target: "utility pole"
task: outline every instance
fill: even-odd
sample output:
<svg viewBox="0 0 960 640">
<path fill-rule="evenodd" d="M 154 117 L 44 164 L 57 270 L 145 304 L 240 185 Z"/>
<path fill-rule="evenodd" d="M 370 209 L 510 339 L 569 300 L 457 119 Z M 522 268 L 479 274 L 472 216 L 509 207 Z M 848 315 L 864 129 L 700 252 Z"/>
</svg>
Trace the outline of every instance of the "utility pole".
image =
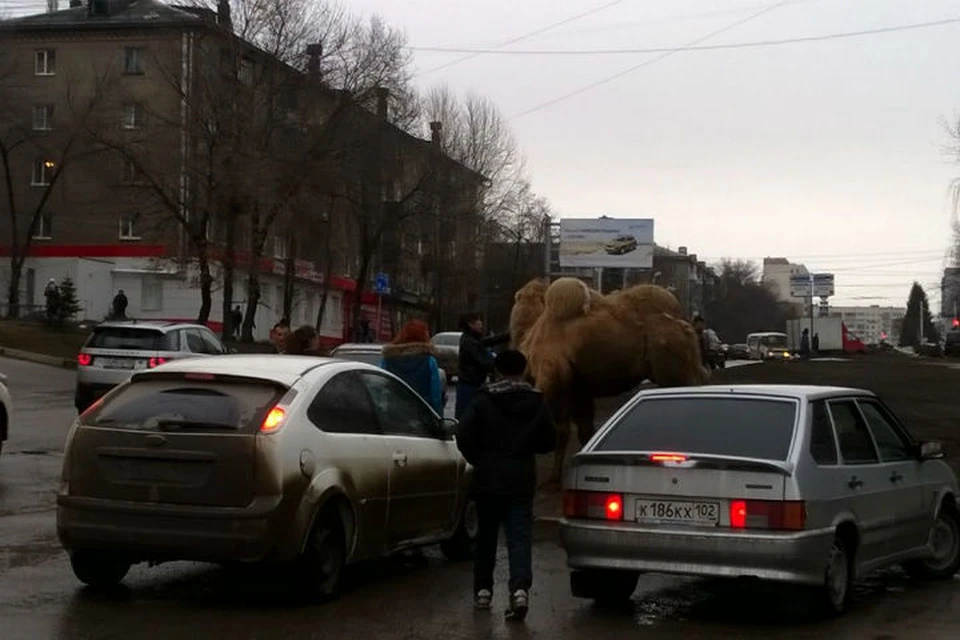
<svg viewBox="0 0 960 640">
<path fill-rule="evenodd" d="M 810 317 L 809 338 L 812 346 L 812 341 L 814 333 L 814 319 L 815 311 L 814 313 L 815 287 L 815 280 L 813 272 L 809 273 L 810 291 Z"/>
<path fill-rule="evenodd" d="M 918 324 L 919 330 L 919 344 L 922 346 L 924 342 L 924 304 L 922 299 L 920 299 L 918 308 L 919 314 L 919 320 Z"/>
</svg>

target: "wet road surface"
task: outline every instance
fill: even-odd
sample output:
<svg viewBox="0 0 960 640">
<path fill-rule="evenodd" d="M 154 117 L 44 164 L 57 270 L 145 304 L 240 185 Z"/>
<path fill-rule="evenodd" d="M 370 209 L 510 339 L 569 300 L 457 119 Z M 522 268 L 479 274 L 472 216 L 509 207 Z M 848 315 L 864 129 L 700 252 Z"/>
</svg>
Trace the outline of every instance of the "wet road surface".
<svg viewBox="0 0 960 640">
<path fill-rule="evenodd" d="M 444 562 L 434 549 L 416 556 L 373 563 L 350 571 L 347 591 L 339 601 L 323 605 L 298 605 L 279 576 L 263 570 L 222 568 L 193 563 L 171 563 L 152 568 L 135 566 L 120 590 L 101 594 L 79 586 L 56 539 L 54 501 L 64 437 L 72 419 L 72 372 L 0 359 L 0 371 L 9 374 L 18 416 L 8 446 L 0 460 L 0 637 L 4 640 L 70 638 L 367 638 L 431 639 L 514 638 L 789 638 L 939 639 L 960 637 L 960 581 L 932 584 L 917 583 L 894 570 L 860 584 L 853 608 L 843 619 L 827 620 L 814 616 L 794 592 L 767 585 L 648 576 L 642 578 L 630 607 L 607 610 L 569 596 L 564 554 L 556 543 L 556 525 L 545 521 L 537 524 L 532 608 L 525 624 L 506 623 L 502 617 L 505 593 L 497 592 L 493 612 L 475 613 L 471 606 L 471 566 Z M 506 580 L 503 561 L 497 579 Z"/>
</svg>

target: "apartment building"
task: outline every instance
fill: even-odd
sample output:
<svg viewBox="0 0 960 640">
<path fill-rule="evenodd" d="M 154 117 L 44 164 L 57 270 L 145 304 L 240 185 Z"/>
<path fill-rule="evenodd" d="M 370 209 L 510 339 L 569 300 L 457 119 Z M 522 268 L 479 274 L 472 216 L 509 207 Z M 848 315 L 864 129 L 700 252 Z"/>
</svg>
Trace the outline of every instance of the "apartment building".
<svg viewBox="0 0 960 640">
<path fill-rule="evenodd" d="M 0 136 L 22 138 L 10 159 L 16 215 L 0 215 L 0 283 L 5 295 L 12 279 L 11 254 L 24 257 L 18 287 L 23 311 L 42 304 L 44 282 L 69 276 L 75 281 L 84 319 L 104 319 L 114 294 L 122 288 L 129 299 L 128 316 L 149 319 L 187 320 L 197 318 L 204 278 L 212 280 L 209 325 L 221 327 L 225 273 L 232 271 L 233 302 L 246 306 L 249 275 L 257 273 L 259 296 L 253 319 L 258 339 L 265 337 L 271 325 L 289 310 L 292 322 L 313 324 L 325 298 L 322 335 L 331 343 L 350 336 L 352 311 L 358 299 L 367 318 L 383 308 L 382 338 L 408 315 L 432 317 L 467 307 L 474 295 L 467 275 L 479 260 L 471 245 L 484 178 L 442 154 L 442 124 L 434 122 L 432 140 L 419 139 L 390 124 L 385 92 L 370 112 L 318 78 L 313 60 L 321 52 L 315 44 L 307 70 L 294 69 L 234 36 L 227 1 L 217 11 L 169 5 L 155 0 L 73 0 L 66 9 L 0 22 Z M 308 189 L 289 174 L 322 135 L 335 142 Z M 379 272 L 388 274 L 392 289 L 379 301 L 371 286 Z M 267 142 L 261 131 L 267 111 L 279 118 Z M 277 191 L 290 190 L 281 203 Z"/>
</svg>

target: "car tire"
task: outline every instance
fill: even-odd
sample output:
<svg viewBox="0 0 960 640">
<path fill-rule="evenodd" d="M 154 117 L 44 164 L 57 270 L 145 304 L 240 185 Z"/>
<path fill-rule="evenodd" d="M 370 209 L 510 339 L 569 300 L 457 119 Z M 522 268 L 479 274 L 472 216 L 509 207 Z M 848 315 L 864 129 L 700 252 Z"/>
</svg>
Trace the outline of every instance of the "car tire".
<svg viewBox="0 0 960 640">
<path fill-rule="evenodd" d="M 450 539 L 440 542 L 440 548 L 445 557 L 451 561 L 463 561 L 472 559 L 475 553 L 477 536 L 479 528 L 479 521 L 475 502 L 471 499 L 466 505 L 461 516 L 454 534 Z"/>
<path fill-rule="evenodd" d="M 320 514 L 315 522 L 304 552 L 299 561 L 297 569 L 298 575 L 298 582 L 302 595 L 311 600 L 327 601 L 335 599 L 339 595 L 342 575 L 346 562 L 346 543 L 343 525 L 335 512 L 330 511 Z"/>
<path fill-rule="evenodd" d="M 107 553 L 77 550 L 70 554 L 71 567 L 76 577 L 85 584 L 94 588 L 108 588 L 118 586 L 128 573 L 132 563 L 122 558 Z"/>
<path fill-rule="evenodd" d="M 960 568 L 960 512 L 957 508 L 947 504 L 939 512 L 930 533 L 930 543 L 934 550 L 936 556 L 932 559 L 911 561 L 903 566 L 911 576 L 922 579 L 931 580 L 942 580 L 951 579 Z M 937 553 L 937 546 L 942 547 L 942 553 Z"/>
<path fill-rule="evenodd" d="M 628 602 L 635 591 L 640 574 L 633 571 L 605 570 L 572 570 L 570 574 L 570 581 L 571 593 L 574 597 L 594 600 L 597 604 L 606 605 L 616 605 Z"/>
<path fill-rule="evenodd" d="M 835 616 L 843 614 L 849 606 L 852 597 L 853 574 L 854 576 L 852 557 L 849 544 L 841 537 L 837 535 L 832 544 L 825 563 L 823 585 L 816 588 L 816 600 L 822 612 L 831 616 Z"/>
</svg>

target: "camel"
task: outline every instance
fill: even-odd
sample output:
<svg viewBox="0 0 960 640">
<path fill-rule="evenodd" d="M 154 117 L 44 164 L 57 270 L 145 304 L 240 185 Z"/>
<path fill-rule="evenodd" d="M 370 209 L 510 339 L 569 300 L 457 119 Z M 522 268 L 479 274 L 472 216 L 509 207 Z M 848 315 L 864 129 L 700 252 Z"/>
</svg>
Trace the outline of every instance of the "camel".
<svg viewBox="0 0 960 640">
<path fill-rule="evenodd" d="M 603 397 L 614 397 L 632 390 L 648 379 L 660 386 L 688 386 L 705 383 L 709 375 L 702 366 L 698 339 L 693 327 L 682 319 L 679 302 L 673 294 L 656 285 L 638 285 L 603 296 L 577 278 L 561 278 L 549 285 L 544 280 L 533 280 L 516 292 L 510 320 L 511 344 L 528 357 L 528 376 L 547 399 L 557 424 L 558 438 L 552 482 L 559 482 L 571 430 L 575 424 L 581 447 L 594 435 L 595 399 Z"/>
</svg>

